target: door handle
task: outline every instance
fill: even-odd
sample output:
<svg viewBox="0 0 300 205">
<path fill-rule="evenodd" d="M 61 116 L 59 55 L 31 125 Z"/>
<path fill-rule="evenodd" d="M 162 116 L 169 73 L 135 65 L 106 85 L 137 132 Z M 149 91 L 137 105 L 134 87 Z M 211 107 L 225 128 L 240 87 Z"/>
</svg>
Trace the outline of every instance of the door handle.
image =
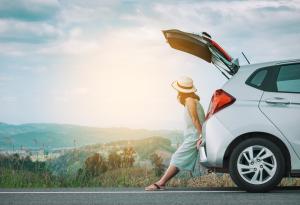
<svg viewBox="0 0 300 205">
<path fill-rule="evenodd" d="M 277 104 L 286 105 L 290 104 L 290 101 L 287 99 L 280 97 L 275 97 L 273 98 L 269 98 L 265 100 L 266 103 L 271 104 Z"/>
</svg>

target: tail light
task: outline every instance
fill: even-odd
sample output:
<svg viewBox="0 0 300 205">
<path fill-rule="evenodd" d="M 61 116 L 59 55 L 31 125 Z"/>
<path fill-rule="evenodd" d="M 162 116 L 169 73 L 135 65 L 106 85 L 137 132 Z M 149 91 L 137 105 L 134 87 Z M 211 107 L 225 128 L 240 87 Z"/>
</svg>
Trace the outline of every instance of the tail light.
<svg viewBox="0 0 300 205">
<path fill-rule="evenodd" d="M 206 116 L 206 120 L 208 119 L 214 114 L 228 106 L 234 103 L 236 99 L 232 96 L 226 92 L 221 89 L 217 89 L 219 90 L 216 90 L 213 96 L 212 96 L 208 111 L 207 115 Z"/>
</svg>

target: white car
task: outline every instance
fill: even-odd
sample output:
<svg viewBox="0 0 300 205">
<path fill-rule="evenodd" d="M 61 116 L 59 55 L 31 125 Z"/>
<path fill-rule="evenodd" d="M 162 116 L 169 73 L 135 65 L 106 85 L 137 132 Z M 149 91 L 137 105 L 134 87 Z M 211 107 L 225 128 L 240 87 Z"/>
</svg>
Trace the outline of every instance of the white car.
<svg viewBox="0 0 300 205">
<path fill-rule="evenodd" d="M 282 178 L 287 176 L 296 177 L 300 175 L 300 59 L 270 62 L 240 66 L 237 59 L 231 57 L 205 32 L 200 35 L 173 30 L 165 30 L 164 35 L 171 47 L 195 55 L 206 61 L 215 65 L 228 79 L 224 86 L 213 94 L 210 105 L 203 128 L 203 135 L 204 142 L 200 148 L 200 160 L 203 165 L 219 172 L 229 172 L 234 182 L 240 187 L 251 192 L 263 192 L 268 191 L 278 184 Z"/>
</svg>

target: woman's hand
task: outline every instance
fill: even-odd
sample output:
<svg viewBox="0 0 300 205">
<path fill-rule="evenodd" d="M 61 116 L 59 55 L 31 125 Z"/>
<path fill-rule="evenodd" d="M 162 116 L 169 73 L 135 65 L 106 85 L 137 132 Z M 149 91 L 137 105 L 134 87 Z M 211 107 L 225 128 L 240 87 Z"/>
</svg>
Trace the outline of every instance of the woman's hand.
<svg viewBox="0 0 300 205">
<path fill-rule="evenodd" d="M 199 151 L 200 146 L 202 143 L 202 137 L 201 137 L 197 140 L 196 147 Z"/>
</svg>

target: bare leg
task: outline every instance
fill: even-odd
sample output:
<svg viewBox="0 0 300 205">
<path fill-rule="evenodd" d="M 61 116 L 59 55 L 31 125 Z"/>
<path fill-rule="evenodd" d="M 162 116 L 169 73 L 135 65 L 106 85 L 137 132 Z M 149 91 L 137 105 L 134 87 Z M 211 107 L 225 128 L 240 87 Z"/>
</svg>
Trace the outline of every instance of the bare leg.
<svg viewBox="0 0 300 205">
<path fill-rule="evenodd" d="M 179 169 L 176 167 L 172 165 L 170 165 L 164 174 L 158 182 L 157 180 L 157 182 L 146 187 L 145 188 L 146 191 L 153 191 L 158 190 L 164 187 L 167 182 L 179 172 Z"/>
<path fill-rule="evenodd" d="M 179 172 L 179 169 L 176 167 L 172 165 L 170 165 L 164 174 L 161 178 L 156 184 L 160 185 L 158 186 L 163 186 L 172 178 Z"/>
</svg>

